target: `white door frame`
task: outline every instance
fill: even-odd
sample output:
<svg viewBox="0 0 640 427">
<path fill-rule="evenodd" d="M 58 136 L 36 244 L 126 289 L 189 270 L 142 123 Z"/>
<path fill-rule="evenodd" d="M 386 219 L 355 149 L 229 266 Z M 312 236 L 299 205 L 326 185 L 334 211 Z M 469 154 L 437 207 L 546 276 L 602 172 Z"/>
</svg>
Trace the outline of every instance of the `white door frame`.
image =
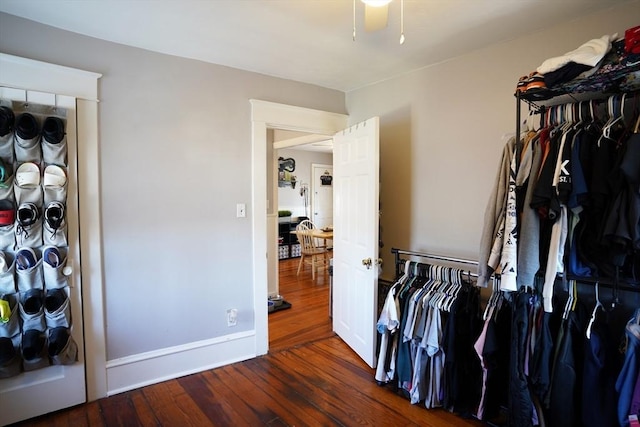
<svg viewBox="0 0 640 427">
<path fill-rule="evenodd" d="M 304 132 L 332 136 L 337 132 L 348 127 L 348 115 L 334 113 L 252 99 L 250 100 L 252 113 L 252 243 L 254 304 L 255 338 L 256 355 L 266 354 L 268 350 L 268 312 L 267 308 L 268 292 L 267 279 L 268 275 L 267 262 L 267 192 L 265 178 L 267 171 L 267 129 L 271 128 Z"/>
<path fill-rule="evenodd" d="M 107 396 L 105 328 L 104 320 L 103 285 L 103 276 L 99 169 L 98 120 L 98 79 L 103 75 L 94 73 L 0 53 L 0 86 L 71 96 L 77 98 L 78 180 L 82 185 L 78 186 L 79 216 L 81 241 L 80 250 L 82 265 L 82 282 L 83 290 L 82 301 L 84 316 L 86 385 L 87 389 L 87 400 L 91 401 Z"/>
<path fill-rule="evenodd" d="M 321 185 L 316 181 L 314 173 L 316 168 L 319 169 L 333 169 L 333 165 L 316 163 L 311 163 L 311 174 L 310 172 L 311 179 L 310 186 L 309 184 L 310 199 L 309 208 L 310 206 L 309 218 L 316 224 L 315 210 L 315 205 L 317 202 L 316 195 L 315 195 L 318 188 L 321 188 Z"/>
</svg>

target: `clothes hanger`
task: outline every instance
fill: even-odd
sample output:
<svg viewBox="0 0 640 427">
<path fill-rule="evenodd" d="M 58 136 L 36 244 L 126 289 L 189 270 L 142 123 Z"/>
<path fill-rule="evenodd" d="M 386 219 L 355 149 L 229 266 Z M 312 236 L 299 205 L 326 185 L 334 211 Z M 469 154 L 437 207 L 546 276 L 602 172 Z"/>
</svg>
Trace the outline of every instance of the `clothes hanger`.
<svg viewBox="0 0 640 427">
<path fill-rule="evenodd" d="M 565 320 L 568 318 L 570 312 L 572 312 L 575 308 L 575 303 L 577 300 L 577 287 L 576 282 L 572 280 L 571 282 L 570 280 L 569 297 L 565 305 L 562 318 Z"/>
<path fill-rule="evenodd" d="M 402 290 L 406 284 L 407 281 L 409 276 L 409 268 L 411 261 L 407 260 L 404 267 L 402 276 L 398 279 L 392 287 L 393 292 L 394 290 L 394 295 L 398 295 L 398 291 L 402 291 Z M 397 289 L 400 288 L 399 290 Z"/>
<path fill-rule="evenodd" d="M 492 278 L 492 292 L 490 296 L 484 311 L 483 316 L 483 320 L 485 320 L 490 316 L 490 312 L 493 312 L 492 308 L 496 302 L 497 294 L 497 283 L 496 283 L 498 280 L 495 274 Z"/>
<path fill-rule="evenodd" d="M 453 280 L 453 268 L 446 268 L 445 274 L 447 280 L 445 286 L 443 287 L 441 296 L 438 302 L 438 308 L 447 312 L 446 308 L 452 295 L 453 295 L 453 291 L 455 287 Z"/>
<path fill-rule="evenodd" d="M 626 93 L 622 95 L 622 99 L 618 105 L 617 101 L 618 97 L 616 94 L 609 98 L 609 110 L 610 118 L 603 128 L 603 134 L 604 138 L 611 140 L 613 136 L 611 134 L 612 129 L 616 126 L 624 126 L 625 120 L 623 112 L 626 97 Z"/>
<path fill-rule="evenodd" d="M 595 286 L 595 290 L 596 304 L 592 312 L 592 314 L 586 330 L 586 335 L 587 339 L 591 339 L 591 332 L 593 324 L 596 319 L 598 309 L 600 309 L 604 310 L 604 305 L 600 302 L 599 297 L 599 282 L 596 282 Z"/>
<path fill-rule="evenodd" d="M 461 288 L 462 288 L 462 271 L 458 269 L 455 270 L 455 275 L 452 279 L 453 285 L 452 293 L 449 297 L 445 306 L 445 311 L 450 312 L 451 307 L 457 298 Z"/>
</svg>

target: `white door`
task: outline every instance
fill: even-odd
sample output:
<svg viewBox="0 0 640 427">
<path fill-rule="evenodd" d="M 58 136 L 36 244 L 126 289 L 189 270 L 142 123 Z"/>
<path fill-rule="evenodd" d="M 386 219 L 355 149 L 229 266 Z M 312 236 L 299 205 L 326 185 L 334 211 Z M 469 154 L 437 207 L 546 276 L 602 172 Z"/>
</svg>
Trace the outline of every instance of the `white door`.
<svg viewBox="0 0 640 427">
<path fill-rule="evenodd" d="M 325 228 L 333 225 L 333 165 L 312 164 L 312 180 L 311 184 L 312 198 L 312 222 L 319 228 Z"/>
<path fill-rule="evenodd" d="M 78 348 L 78 361 L 69 365 L 54 365 L 27 372 L 23 372 L 10 378 L 0 379 L 0 425 L 8 424 L 86 402 L 85 363 L 81 283 L 80 266 L 77 183 L 76 98 L 30 91 L 28 97 L 30 111 L 44 116 L 66 114 L 66 127 L 68 154 L 66 219 L 68 228 L 68 245 L 67 264 L 69 298 L 71 309 L 71 334 Z M 0 99 L 25 99 L 25 91 L 5 88 L 0 88 Z"/>
<path fill-rule="evenodd" d="M 369 366 L 374 367 L 376 362 L 376 316 L 378 276 L 379 164 L 379 118 L 375 117 L 334 135 L 334 154 L 333 158 L 334 186 L 334 254 L 333 281 L 333 329 Z"/>
</svg>

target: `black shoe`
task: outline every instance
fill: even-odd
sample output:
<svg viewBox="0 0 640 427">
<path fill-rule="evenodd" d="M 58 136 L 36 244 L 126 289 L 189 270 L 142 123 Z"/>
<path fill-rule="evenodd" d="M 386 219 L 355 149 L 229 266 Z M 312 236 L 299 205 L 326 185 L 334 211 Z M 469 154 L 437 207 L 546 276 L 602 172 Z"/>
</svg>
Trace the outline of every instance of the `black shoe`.
<svg viewBox="0 0 640 427">
<path fill-rule="evenodd" d="M 15 121 L 15 116 L 13 112 L 10 108 L 4 106 L 0 106 L 0 138 L 6 135 L 13 130 L 14 125 Z"/>
<path fill-rule="evenodd" d="M 18 375 L 20 372 L 20 358 L 18 353 L 15 349 L 12 341 L 10 338 L 0 337 L 0 378 L 7 378 Z"/>
<path fill-rule="evenodd" d="M 30 140 L 36 137 L 39 132 L 38 125 L 37 121 L 35 117 L 29 113 L 23 113 L 18 116 L 16 120 L 16 125 L 15 129 L 16 133 L 21 139 L 26 140 Z"/>
<path fill-rule="evenodd" d="M 49 366 L 50 364 L 47 354 L 46 338 L 44 333 L 37 330 L 28 330 L 23 333 L 22 340 L 22 348 L 23 366 L 25 371 L 31 371 Z"/>
<path fill-rule="evenodd" d="M 66 292 L 62 289 L 53 289 L 48 291 L 45 300 L 45 305 L 46 311 L 51 313 L 57 310 L 63 305 L 67 298 Z"/>
<path fill-rule="evenodd" d="M 56 201 L 52 201 L 46 206 L 44 213 L 45 222 L 48 227 L 52 232 L 54 236 L 58 229 L 61 228 L 64 222 L 65 210 L 64 204 L 60 202 Z"/>
<path fill-rule="evenodd" d="M 45 346 L 45 337 L 43 333 L 37 330 L 28 330 L 23 333 L 22 342 L 22 353 L 24 361 L 32 361 L 37 358 L 42 357 Z"/>
<path fill-rule="evenodd" d="M 22 305 L 25 313 L 31 315 L 37 314 L 42 311 L 43 307 L 43 291 L 39 289 L 30 289 L 24 293 L 22 300 Z"/>
<path fill-rule="evenodd" d="M 64 122 L 60 118 L 56 117 L 47 117 L 44 122 L 42 132 L 43 137 L 48 143 L 55 144 L 59 144 L 65 136 Z"/>
<path fill-rule="evenodd" d="M 48 352 L 52 362 L 55 365 L 66 365 L 73 364 L 77 359 L 77 345 L 71 336 L 69 330 L 63 327 L 50 329 L 49 338 Z"/>
</svg>

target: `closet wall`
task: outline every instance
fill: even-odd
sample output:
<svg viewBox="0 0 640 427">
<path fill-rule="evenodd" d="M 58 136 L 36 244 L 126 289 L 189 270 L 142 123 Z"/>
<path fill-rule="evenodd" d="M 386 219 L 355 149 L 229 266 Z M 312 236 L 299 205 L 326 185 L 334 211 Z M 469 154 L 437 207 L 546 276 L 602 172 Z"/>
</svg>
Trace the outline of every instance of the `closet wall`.
<svg viewBox="0 0 640 427">
<path fill-rule="evenodd" d="M 374 115 L 380 115 L 381 200 L 384 249 L 380 252 L 387 267 L 394 264 L 389 248 L 396 247 L 476 259 L 485 207 L 506 135 L 515 133 L 515 84 L 520 76 L 527 74 L 546 59 L 574 49 L 586 41 L 606 34 L 623 33 L 625 29 L 637 25 L 640 14 L 640 1 L 632 1 L 528 36 L 498 44 L 452 60 L 348 93 L 346 98 L 350 119 L 353 123 Z M 388 279 L 393 276 L 393 268 L 384 268 L 383 277 Z"/>
</svg>

